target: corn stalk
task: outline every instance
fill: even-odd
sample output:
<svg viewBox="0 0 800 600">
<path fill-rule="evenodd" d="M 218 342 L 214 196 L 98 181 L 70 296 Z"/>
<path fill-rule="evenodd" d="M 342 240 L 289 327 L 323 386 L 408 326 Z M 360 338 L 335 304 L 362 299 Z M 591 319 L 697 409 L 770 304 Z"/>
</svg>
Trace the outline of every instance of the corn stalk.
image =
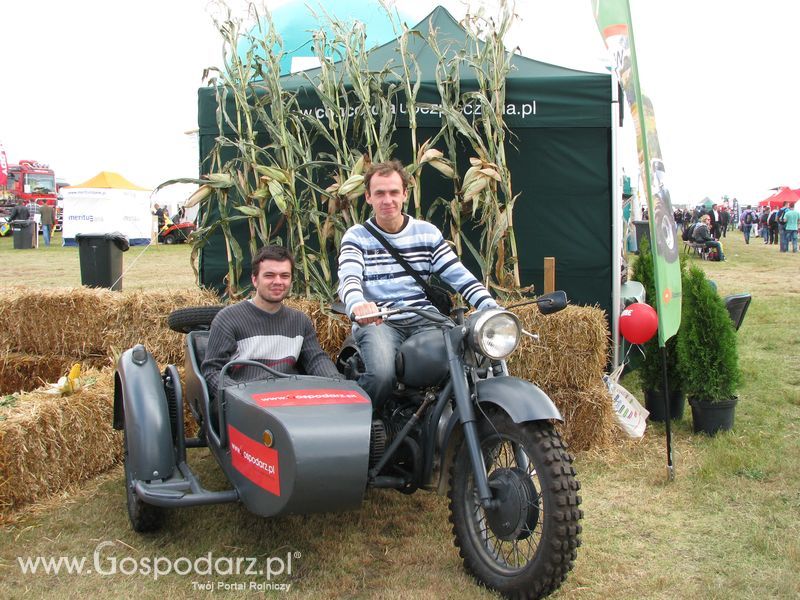
<svg viewBox="0 0 800 600">
<path fill-rule="evenodd" d="M 395 148 L 397 101 L 402 91 L 408 109 L 410 135 L 415 160 L 407 167 L 412 176 L 412 200 L 417 217 L 421 212 L 421 172 L 428 164 L 453 181 L 453 198 L 435 200 L 446 204 L 452 238 L 460 255 L 464 246 L 478 258 L 484 281 L 502 292 L 519 279 L 512 216 L 514 198 L 505 158 L 504 84 L 512 63 L 501 42 L 512 18 L 504 0 L 499 26 L 479 16 L 466 18 L 471 44 L 466 54 L 444 56 L 431 35 L 431 42 L 440 59 L 435 78 L 441 97 L 442 129 L 431 139 L 418 143 L 416 114 L 421 77 L 419 66 L 408 50 L 409 38 L 416 34 L 393 19 L 402 58 L 393 72 L 390 65 L 370 71 L 366 48 L 366 32 L 362 23 L 343 23 L 326 15 L 330 26 L 313 34 L 313 50 L 321 62 L 317 78 L 310 80 L 323 110 L 301 110 L 296 96 L 283 89 L 279 76 L 282 46 L 268 10 L 261 12 L 251 3 L 248 15 L 258 26 L 244 34 L 241 22 L 233 18 L 230 10 L 216 23 L 223 39 L 224 69 L 213 69 L 218 104 L 217 123 L 219 134 L 211 157 L 210 174 L 226 181 L 201 180 L 196 200 L 203 209 L 193 248 L 194 258 L 217 230 L 223 231 L 228 259 L 227 292 L 232 298 L 244 293 L 237 287 L 242 268 L 242 250 L 232 233 L 235 222 L 247 219 L 250 253 L 256 253 L 257 246 L 278 241 L 293 249 L 297 256 L 304 294 L 331 299 L 334 292 L 329 252 L 335 251 L 346 228 L 365 219 L 368 208 L 363 201 L 363 174 L 371 162 L 390 159 Z M 455 161 L 460 137 L 468 143 L 475 154 L 462 181 L 458 177 Z M 468 214 L 483 227 L 480 250 L 475 249 L 463 233 L 464 216 Z M 474 71 L 479 85 L 475 92 L 462 93 L 459 71 L 466 66 Z M 465 105 L 481 106 L 483 116 L 471 121 L 464 116 Z M 266 215 L 272 211 L 282 215 L 277 224 L 271 227 Z M 220 215 L 218 222 L 209 222 L 212 208 Z M 223 163 L 220 157 L 233 151 L 233 158 Z M 391 19 L 388 3 L 381 1 Z"/>
<path fill-rule="evenodd" d="M 484 17 L 480 11 L 475 15 L 468 14 L 464 21 L 468 35 L 468 43 L 464 61 L 477 78 L 478 90 L 463 95 L 464 101 L 480 109 L 480 117 L 476 117 L 473 122 L 475 133 L 471 140 L 478 157 L 471 160 L 472 166 L 465 176 L 463 190 L 465 202 L 473 201 L 473 216 L 479 213 L 479 223 L 482 227 L 481 250 L 487 269 L 495 265 L 494 273 L 484 272 L 484 282 L 504 294 L 520 289 L 519 262 L 513 223 L 513 208 L 517 198 L 512 191 L 511 174 L 508 168 L 505 149 L 507 127 L 504 120 L 506 79 L 512 68 L 513 54 L 506 51 L 503 40 L 515 17 L 506 0 L 501 0 L 497 21 Z M 472 180 L 466 181 L 471 170 L 473 175 Z M 484 143 L 474 143 L 478 136 Z"/>
</svg>

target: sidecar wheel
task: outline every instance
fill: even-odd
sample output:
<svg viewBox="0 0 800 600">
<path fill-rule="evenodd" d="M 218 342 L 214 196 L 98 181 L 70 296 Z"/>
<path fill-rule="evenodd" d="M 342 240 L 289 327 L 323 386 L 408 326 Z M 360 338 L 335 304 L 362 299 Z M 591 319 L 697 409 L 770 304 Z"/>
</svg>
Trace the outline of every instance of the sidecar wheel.
<svg viewBox="0 0 800 600">
<path fill-rule="evenodd" d="M 127 433 L 127 429 L 124 434 L 124 465 L 128 515 L 133 530 L 140 533 L 156 531 L 160 528 L 163 521 L 164 512 L 163 508 L 148 504 L 141 500 L 135 493 L 132 469 L 130 465 Z"/>
<path fill-rule="evenodd" d="M 545 422 L 515 423 L 504 413 L 495 413 L 479 424 L 479 439 L 493 496 L 502 502 L 496 509 L 484 510 L 480 505 L 473 479 L 472 467 L 465 443 L 461 443 L 451 470 L 449 504 L 455 540 L 466 570 L 481 583 L 503 594 L 517 598 L 542 598 L 557 589 L 573 567 L 580 541 L 582 511 L 578 507 L 581 501 L 571 457 L 552 424 Z"/>
</svg>

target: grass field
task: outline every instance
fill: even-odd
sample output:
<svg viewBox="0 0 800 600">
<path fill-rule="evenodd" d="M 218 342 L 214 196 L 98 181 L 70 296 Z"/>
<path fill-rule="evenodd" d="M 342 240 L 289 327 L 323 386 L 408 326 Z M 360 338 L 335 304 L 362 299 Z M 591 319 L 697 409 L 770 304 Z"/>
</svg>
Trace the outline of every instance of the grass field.
<svg viewBox="0 0 800 600">
<path fill-rule="evenodd" d="M 643 442 L 629 442 L 605 452 L 580 454 L 576 461 L 585 509 L 583 542 L 575 569 L 554 598 L 596 599 L 681 598 L 800 598 L 800 539 L 795 528 L 800 509 L 800 367 L 797 346 L 800 329 L 800 255 L 782 254 L 756 240 L 746 247 L 736 231 L 725 240 L 727 263 L 700 263 L 724 294 L 749 291 L 755 298 L 738 336 L 743 374 L 734 432 L 711 438 L 691 434 L 691 416 L 674 425 L 675 481 L 667 481 L 663 426 L 649 425 Z M 110 598 L 256 597 L 265 594 L 248 586 L 267 583 L 266 575 L 228 574 L 142 574 L 146 559 L 171 559 L 177 570 L 202 557 L 230 559 L 253 557 L 260 568 L 285 566 L 268 583 L 290 585 L 288 596 L 310 598 L 494 598 L 463 573 L 451 540 L 445 499 L 425 493 L 408 496 L 386 491 L 368 491 L 360 512 L 265 520 L 254 517 L 240 506 L 201 507 L 172 512 L 163 532 L 145 536 L 132 533 L 127 522 L 122 470 L 117 468 L 85 485 L 28 510 L 0 536 L 0 587 L 3 597 Z M 10 239 L 1 239 L 0 252 L 8 280 L 36 285 L 78 285 L 77 249 L 53 247 L 34 251 L 12 251 Z M 135 247 L 125 255 L 124 288 L 193 285 L 188 247 L 154 247 L 143 251 Z M 22 573 L 19 557 L 82 557 L 91 573 L 51 575 Z M 209 488 L 220 489 L 225 483 L 206 451 L 196 450 L 189 457 Z M 622 382 L 640 397 L 635 372 Z"/>
<path fill-rule="evenodd" d="M 78 247 L 61 247 L 61 234 L 56 232 L 51 241 L 51 246 L 45 247 L 40 235 L 40 248 L 28 250 L 14 250 L 12 237 L 0 238 L 0 258 L 2 262 L 6 285 L 17 283 L 33 286 L 50 287 L 76 287 L 82 285 Z M 195 285 L 196 279 L 189 260 L 191 249 L 189 244 L 134 246 L 122 254 L 123 260 L 122 289 L 184 289 Z"/>
</svg>

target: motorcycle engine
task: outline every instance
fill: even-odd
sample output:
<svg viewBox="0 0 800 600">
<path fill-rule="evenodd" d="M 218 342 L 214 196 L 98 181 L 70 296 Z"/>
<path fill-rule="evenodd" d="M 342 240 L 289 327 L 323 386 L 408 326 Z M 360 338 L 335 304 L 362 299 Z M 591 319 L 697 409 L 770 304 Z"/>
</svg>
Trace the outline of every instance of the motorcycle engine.
<svg viewBox="0 0 800 600">
<path fill-rule="evenodd" d="M 387 435 L 384 422 L 379 419 L 374 419 L 372 424 L 370 440 L 369 463 L 369 467 L 371 468 L 375 466 L 383 455 L 385 451 L 387 439 Z"/>
<path fill-rule="evenodd" d="M 388 447 L 415 412 L 415 408 L 412 403 L 392 410 L 386 410 L 380 417 L 373 420 L 370 441 L 370 450 L 369 463 L 370 467 L 375 466 L 381 458 Z M 405 447 L 401 447 L 390 463 L 404 462 L 408 459 Z M 409 443 L 416 444 L 413 440 L 419 437 L 420 430 L 419 425 L 410 431 L 407 437 Z"/>
</svg>

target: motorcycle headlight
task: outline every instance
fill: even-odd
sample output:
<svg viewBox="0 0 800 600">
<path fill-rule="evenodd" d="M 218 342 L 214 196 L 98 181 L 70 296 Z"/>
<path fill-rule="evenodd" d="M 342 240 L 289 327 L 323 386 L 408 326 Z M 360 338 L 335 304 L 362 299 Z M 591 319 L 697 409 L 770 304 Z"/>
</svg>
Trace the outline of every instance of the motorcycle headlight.
<svg viewBox="0 0 800 600">
<path fill-rule="evenodd" d="M 514 314 L 501 309 L 489 309 L 473 314 L 470 320 L 470 332 L 469 339 L 473 348 L 490 358 L 496 360 L 504 359 L 514 351 L 519 343 L 521 332 L 521 326 L 518 319 Z"/>
</svg>

